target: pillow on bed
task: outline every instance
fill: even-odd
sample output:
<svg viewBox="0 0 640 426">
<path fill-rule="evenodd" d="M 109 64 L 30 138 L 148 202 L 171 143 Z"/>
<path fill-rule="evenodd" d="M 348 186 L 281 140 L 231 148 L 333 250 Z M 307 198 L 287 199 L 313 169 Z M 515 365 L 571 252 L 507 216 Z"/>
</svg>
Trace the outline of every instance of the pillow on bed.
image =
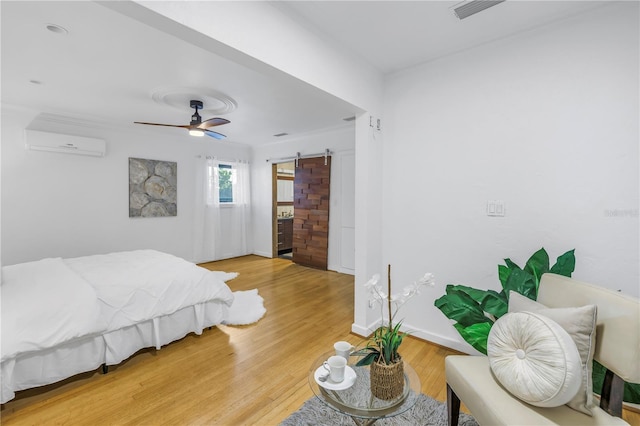
<svg viewBox="0 0 640 426">
<path fill-rule="evenodd" d="M 566 330 L 574 341 L 580 355 L 582 367 L 582 385 L 580 390 L 572 400 L 566 404 L 570 407 L 588 415 L 592 415 L 591 407 L 593 406 L 592 383 L 592 364 L 595 347 L 597 311 L 596 305 L 588 305 L 580 307 L 556 308 L 549 308 L 512 290 L 509 294 L 509 312 L 529 311 L 543 315 L 553 320 Z"/>
<path fill-rule="evenodd" d="M 518 312 L 505 314 L 494 323 L 489 334 L 487 344 L 487 352 L 491 369 L 499 382 L 514 396 L 532 405 L 542 407 L 555 407 L 567 404 L 578 392 L 582 383 L 580 355 L 572 338 L 560 325 L 545 316 L 529 312 Z"/>
</svg>

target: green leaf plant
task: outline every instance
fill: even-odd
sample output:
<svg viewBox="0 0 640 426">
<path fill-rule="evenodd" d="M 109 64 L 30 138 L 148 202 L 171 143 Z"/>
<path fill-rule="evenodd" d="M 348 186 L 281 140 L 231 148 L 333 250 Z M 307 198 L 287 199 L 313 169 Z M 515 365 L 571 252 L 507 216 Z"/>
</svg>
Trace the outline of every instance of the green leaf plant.
<svg viewBox="0 0 640 426">
<path fill-rule="evenodd" d="M 570 277 L 575 267 L 575 259 L 574 250 L 568 251 L 557 258 L 556 262 L 553 266 L 549 267 L 549 257 L 545 249 L 541 248 L 530 257 L 523 268 L 519 266 L 510 259 L 504 259 L 505 265 L 498 265 L 498 275 L 503 290 L 499 292 L 492 290 L 481 290 L 466 286 L 449 284 L 446 287 L 446 294 L 435 300 L 434 304 L 448 318 L 455 321 L 454 326 L 463 339 L 478 351 L 486 355 L 488 334 L 494 322 L 508 311 L 508 291 L 515 291 L 533 300 L 537 299 L 539 283 L 543 274 L 549 272 Z"/>
<path fill-rule="evenodd" d="M 545 249 L 541 248 L 530 257 L 524 268 L 521 268 L 510 259 L 504 259 L 505 265 L 498 265 L 498 274 L 503 290 L 499 293 L 493 290 L 480 290 L 461 285 L 447 285 L 445 294 L 433 303 L 448 317 L 456 322 L 453 325 L 466 342 L 480 352 L 486 355 L 488 334 L 494 322 L 508 311 L 508 294 L 510 289 L 537 301 L 538 288 L 542 274 L 548 272 L 570 277 L 575 267 L 575 261 L 574 250 L 570 250 L 558 257 L 555 264 L 549 268 L 549 258 Z M 640 384 L 625 382 L 623 401 L 640 404 Z M 596 393 L 601 389 L 606 369 L 594 359 L 593 366 L 593 388 Z"/>
<path fill-rule="evenodd" d="M 379 362 L 388 365 L 399 362 L 400 358 L 398 350 L 406 333 L 401 333 L 400 330 L 402 320 L 392 327 L 384 326 L 377 329 L 371 337 L 368 345 L 364 348 L 353 354 L 358 355 L 366 355 L 358 361 L 357 366 L 369 365 L 374 362 Z"/>
</svg>

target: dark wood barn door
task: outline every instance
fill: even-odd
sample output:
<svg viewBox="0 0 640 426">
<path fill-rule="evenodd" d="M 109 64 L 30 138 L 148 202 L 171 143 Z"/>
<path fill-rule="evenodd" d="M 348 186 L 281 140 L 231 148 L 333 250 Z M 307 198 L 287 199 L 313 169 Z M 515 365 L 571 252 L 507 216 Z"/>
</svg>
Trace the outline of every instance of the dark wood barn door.
<svg viewBox="0 0 640 426">
<path fill-rule="evenodd" d="M 295 169 L 294 188 L 293 251 L 293 261 L 300 265 L 327 270 L 329 220 L 331 156 L 313 158 L 299 159 L 297 168 Z"/>
</svg>

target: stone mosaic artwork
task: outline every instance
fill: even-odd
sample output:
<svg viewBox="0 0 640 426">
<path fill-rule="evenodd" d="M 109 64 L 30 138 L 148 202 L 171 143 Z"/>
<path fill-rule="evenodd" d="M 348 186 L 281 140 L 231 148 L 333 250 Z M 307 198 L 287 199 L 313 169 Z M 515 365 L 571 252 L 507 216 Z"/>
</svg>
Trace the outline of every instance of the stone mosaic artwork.
<svg viewBox="0 0 640 426">
<path fill-rule="evenodd" d="M 152 217 L 177 216 L 177 163 L 173 162 L 134 158 L 129 158 L 129 217 Z"/>
</svg>

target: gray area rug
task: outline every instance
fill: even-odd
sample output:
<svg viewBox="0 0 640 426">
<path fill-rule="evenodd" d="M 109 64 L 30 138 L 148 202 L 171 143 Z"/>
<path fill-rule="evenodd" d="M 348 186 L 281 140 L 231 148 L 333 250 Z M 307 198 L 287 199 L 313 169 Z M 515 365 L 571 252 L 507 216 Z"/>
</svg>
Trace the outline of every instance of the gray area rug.
<svg viewBox="0 0 640 426">
<path fill-rule="evenodd" d="M 447 405 L 435 400 L 421 393 L 418 397 L 413 408 L 397 416 L 378 420 L 374 425 L 379 426 L 447 426 Z M 354 426 L 353 420 L 348 416 L 339 413 L 322 402 L 318 397 L 315 396 L 305 402 L 301 408 L 283 421 L 280 426 L 313 426 L 317 425 Z M 478 426 L 477 422 L 468 414 L 460 413 L 459 426 Z"/>
</svg>

